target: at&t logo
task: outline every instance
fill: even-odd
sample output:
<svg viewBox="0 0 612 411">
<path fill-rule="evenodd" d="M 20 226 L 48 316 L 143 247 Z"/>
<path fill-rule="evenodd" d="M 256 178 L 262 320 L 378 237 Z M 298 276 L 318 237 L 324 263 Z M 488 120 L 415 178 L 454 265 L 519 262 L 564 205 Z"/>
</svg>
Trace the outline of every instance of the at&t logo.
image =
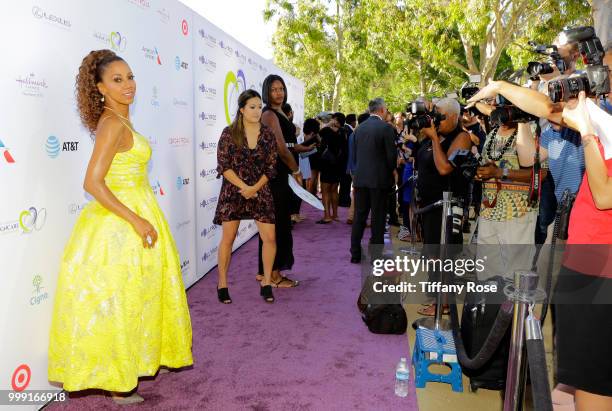
<svg viewBox="0 0 612 411">
<path fill-rule="evenodd" d="M 79 142 L 73 141 L 68 141 L 61 143 L 59 139 L 55 136 L 49 136 L 46 141 L 45 145 L 45 149 L 47 154 L 50 158 L 57 158 L 60 152 L 60 151 L 64 151 L 71 152 L 78 151 L 78 146 Z"/>
<path fill-rule="evenodd" d="M 175 59 L 175 67 L 177 71 L 180 71 L 182 69 L 187 70 L 188 68 L 188 63 L 183 61 L 178 57 L 180 56 L 176 56 Z"/>
<path fill-rule="evenodd" d="M 34 293 L 33 291 L 34 296 L 30 300 L 30 304 L 32 306 L 41 304 L 44 301 L 48 299 L 48 293 L 41 291 L 46 287 L 42 287 L 43 279 L 41 275 L 34 275 L 32 283 L 34 287 Z"/>
<path fill-rule="evenodd" d="M 7 148 L 1 139 L 0 142 L 0 150 L 6 163 L 12 164 L 16 162 L 15 161 L 12 156 L 10 152 L 8 146 Z"/>
<path fill-rule="evenodd" d="M 189 184 L 189 178 L 184 178 L 179 176 L 178 178 L 177 176 L 176 184 L 177 190 L 181 190 L 183 186 L 185 186 Z"/>
</svg>

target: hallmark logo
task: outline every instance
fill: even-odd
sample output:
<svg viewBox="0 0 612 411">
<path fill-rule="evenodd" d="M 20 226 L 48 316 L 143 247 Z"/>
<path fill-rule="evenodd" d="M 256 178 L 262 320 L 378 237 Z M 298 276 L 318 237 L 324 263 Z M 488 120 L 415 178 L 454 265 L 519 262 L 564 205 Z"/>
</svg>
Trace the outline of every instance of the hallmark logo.
<svg viewBox="0 0 612 411">
<path fill-rule="evenodd" d="M 43 97 L 43 93 L 44 89 L 48 88 L 47 84 L 45 79 L 37 79 L 35 73 L 31 73 L 24 77 L 19 77 L 15 80 L 20 84 L 22 95 L 34 97 Z"/>
<path fill-rule="evenodd" d="M 217 66 L 216 62 L 211 59 L 204 57 L 206 56 L 201 55 L 198 59 L 203 66 L 204 64 L 205 70 L 206 70 L 212 73 L 216 71 Z"/>
<path fill-rule="evenodd" d="M 68 19 L 49 13 L 45 10 L 38 6 L 32 6 L 32 13 L 35 18 L 40 19 L 46 22 L 54 25 L 57 27 L 65 29 L 71 29 L 71 23 Z"/>
</svg>

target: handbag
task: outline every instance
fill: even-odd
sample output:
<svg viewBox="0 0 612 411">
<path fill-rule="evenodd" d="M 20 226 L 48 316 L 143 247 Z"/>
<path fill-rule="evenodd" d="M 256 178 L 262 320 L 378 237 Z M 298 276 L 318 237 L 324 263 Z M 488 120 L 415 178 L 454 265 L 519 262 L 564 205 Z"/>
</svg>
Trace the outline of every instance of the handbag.
<svg viewBox="0 0 612 411">
<path fill-rule="evenodd" d="M 358 310 L 362 313 L 362 319 L 368 328 L 370 332 L 377 334 L 405 334 L 407 327 L 407 317 L 402 305 L 398 303 L 394 304 L 374 304 L 370 299 L 373 293 L 373 285 L 375 281 L 381 281 L 388 284 L 396 282 L 394 278 L 368 276 L 364 282 L 362 289 L 357 301 Z"/>
<path fill-rule="evenodd" d="M 329 164 L 335 164 L 337 160 L 335 154 L 328 148 L 330 147 L 326 147 L 321 156 L 321 160 Z"/>
</svg>

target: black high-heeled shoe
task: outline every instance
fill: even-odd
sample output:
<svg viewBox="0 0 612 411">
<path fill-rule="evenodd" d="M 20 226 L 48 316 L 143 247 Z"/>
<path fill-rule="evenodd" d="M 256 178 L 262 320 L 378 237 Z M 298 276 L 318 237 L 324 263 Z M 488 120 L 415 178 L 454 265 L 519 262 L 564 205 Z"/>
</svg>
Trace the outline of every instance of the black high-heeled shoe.
<svg viewBox="0 0 612 411">
<path fill-rule="evenodd" d="M 229 292 L 227 287 L 223 288 L 217 288 L 217 292 L 219 301 L 224 304 L 231 304 L 232 302 L 231 298 L 230 297 Z"/>
<path fill-rule="evenodd" d="M 261 286 L 260 289 L 260 294 L 263 298 L 265 302 L 270 303 L 274 303 L 275 299 L 273 295 L 272 289 L 271 285 L 267 285 L 265 286 Z"/>
</svg>

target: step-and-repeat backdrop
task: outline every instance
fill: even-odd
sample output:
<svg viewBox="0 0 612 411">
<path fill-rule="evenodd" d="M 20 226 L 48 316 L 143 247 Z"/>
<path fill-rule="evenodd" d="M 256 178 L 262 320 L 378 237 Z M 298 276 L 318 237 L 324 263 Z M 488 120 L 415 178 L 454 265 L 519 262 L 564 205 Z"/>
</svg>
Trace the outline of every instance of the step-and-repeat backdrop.
<svg viewBox="0 0 612 411">
<path fill-rule="evenodd" d="M 50 388 L 46 375 L 48 335 L 60 258 L 75 221 L 83 207 L 92 199 L 82 188 L 85 171 L 93 146 L 93 139 L 80 123 L 75 102 L 75 78 L 83 57 L 93 49 L 112 49 L 127 61 L 135 75 L 138 92 L 130 113 L 136 129 L 148 139 L 153 152 L 148 171 L 151 186 L 166 216 L 179 250 L 185 285 L 190 286 L 217 264 L 217 247 L 222 231 L 212 223 L 221 182 L 216 176 L 216 147 L 221 131 L 234 117 L 239 93 L 249 87 L 261 91 L 262 80 L 270 73 L 281 74 L 287 83 L 290 102 L 295 110 L 295 123 L 303 122 L 303 84 L 253 52 L 188 8 L 176 1 L 134 0 L 84 1 L 76 0 L 38 0 L 14 2 L 2 5 L 3 22 L 0 26 L 0 47 L 3 56 L 0 80 L 0 302 L 0 390 L 20 391 Z M 253 221 L 244 221 L 241 226 L 236 248 L 257 233 Z"/>
</svg>

